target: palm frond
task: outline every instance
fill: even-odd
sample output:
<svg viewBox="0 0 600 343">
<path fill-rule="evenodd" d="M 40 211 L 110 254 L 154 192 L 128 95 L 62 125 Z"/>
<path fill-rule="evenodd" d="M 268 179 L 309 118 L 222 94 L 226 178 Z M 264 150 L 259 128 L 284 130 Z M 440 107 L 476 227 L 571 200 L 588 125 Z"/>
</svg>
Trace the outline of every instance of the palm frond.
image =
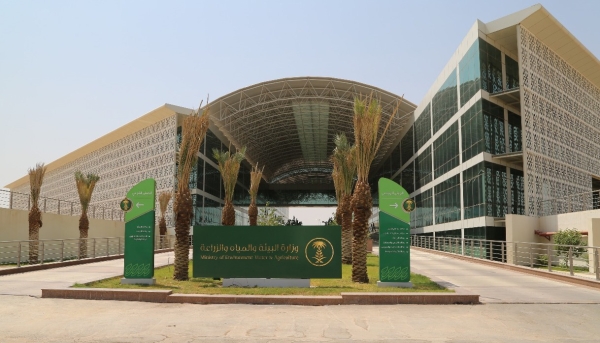
<svg viewBox="0 0 600 343">
<path fill-rule="evenodd" d="M 356 174 L 355 156 L 354 155 L 356 148 L 350 145 L 344 133 L 335 136 L 334 142 L 336 146 L 331 157 L 334 167 L 334 172 L 336 175 L 331 174 L 334 179 L 334 184 L 337 193 L 338 187 L 340 191 L 339 197 L 352 193 L 352 188 Z"/>
<path fill-rule="evenodd" d="M 45 174 L 47 168 L 44 163 L 37 163 L 35 167 L 28 169 L 28 172 L 30 184 L 30 194 L 33 206 L 37 207 L 43 181 Z"/>
<path fill-rule="evenodd" d="M 82 209 L 82 213 L 86 213 L 90 203 L 93 191 L 97 182 L 98 182 L 100 178 L 98 175 L 91 173 L 85 175 L 80 171 L 75 171 L 75 178 L 77 189 L 79 196 Z"/>
<path fill-rule="evenodd" d="M 232 202 L 234 191 L 241 163 L 245 157 L 246 147 L 243 147 L 232 155 L 229 151 L 221 151 L 217 149 L 213 149 L 213 155 L 218 162 L 219 168 L 223 181 L 226 202 Z"/>
<path fill-rule="evenodd" d="M 264 168 L 260 169 L 258 167 L 258 163 L 252 168 L 250 180 L 251 181 L 250 186 L 249 192 L 251 199 L 251 203 L 255 203 L 257 195 L 260 182 L 261 181 Z"/>
<path fill-rule="evenodd" d="M 209 126 L 209 108 L 208 101 L 201 115 L 200 113 L 201 103 L 198 109 L 194 111 L 183 120 L 182 127 L 182 135 L 181 142 L 178 149 L 177 155 L 178 171 L 177 175 L 178 187 L 178 191 L 189 187 L 189 177 L 191 171 L 197 163 L 198 155 L 197 155 L 205 136 Z"/>
<path fill-rule="evenodd" d="M 380 147 L 384 137 L 400 107 L 402 103 L 403 98 L 398 101 L 380 137 L 378 135 L 382 111 L 382 108 L 378 100 L 371 95 L 364 97 L 356 97 L 354 100 L 354 117 L 353 119 L 356 151 L 355 155 L 358 179 L 364 182 L 368 182 L 368 176 L 371 165 Z"/>
<path fill-rule="evenodd" d="M 164 216 L 168 206 L 168 204 L 172 197 L 172 192 L 170 192 L 164 191 L 159 194 L 159 205 L 161 213 Z"/>
</svg>

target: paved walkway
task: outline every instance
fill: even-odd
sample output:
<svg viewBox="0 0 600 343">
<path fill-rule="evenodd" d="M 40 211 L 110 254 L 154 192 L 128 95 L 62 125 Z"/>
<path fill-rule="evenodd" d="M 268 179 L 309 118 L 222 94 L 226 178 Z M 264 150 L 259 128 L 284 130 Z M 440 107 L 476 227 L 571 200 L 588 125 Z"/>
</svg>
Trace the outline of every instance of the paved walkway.
<svg viewBox="0 0 600 343">
<path fill-rule="evenodd" d="M 69 287 L 76 283 L 86 283 L 94 281 L 118 276 L 123 274 L 124 265 L 124 259 L 117 259 L 108 261 L 85 264 L 16 274 L 0 276 L 0 295 L 25 295 L 41 297 L 41 288 L 62 288 Z M 173 263 L 174 257 L 174 252 L 168 252 L 155 255 L 155 267 L 158 267 Z"/>
<path fill-rule="evenodd" d="M 412 272 L 425 275 L 447 287 L 452 288 L 459 293 L 479 294 L 481 302 L 488 303 L 587 303 L 600 304 L 600 290 L 590 288 L 547 279 L 522 273 L 479 264 L 430 253 L 419 251 L 411 249 L 411 266 Z"/>
<path fill-rule="evenodd" d="M 512 271 L 478 264 L 420 251 L 411 250 L 412 272 L 425 275 L 459 293 L 479 294 L 483 303 L 585 303 L 600 304 L 600 290 L 593 289 L 582 286 L 578 286 Z M 123 259 L 114 260 L 67 267 L 37 271 L 19 274 L 0 276 L 0 295 L 26 295 L 40 297 L 42 288 L 60 288 L 69 287 L 75 283 L 85 283 L 93 281 L 123 275 Z M 169 252 L 155 255 L 155 267 L 163 266 L 173 262 L 173 252 Z"/>
</svg>

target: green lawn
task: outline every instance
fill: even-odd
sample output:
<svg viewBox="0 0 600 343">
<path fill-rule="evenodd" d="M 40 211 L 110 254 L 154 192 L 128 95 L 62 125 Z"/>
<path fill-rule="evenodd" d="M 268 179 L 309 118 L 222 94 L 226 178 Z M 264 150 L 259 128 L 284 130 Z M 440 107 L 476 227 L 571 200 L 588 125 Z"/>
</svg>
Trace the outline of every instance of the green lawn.
<svg viewBox="0 0 600 343">
<path fill-rule="evenodd" d="M 155 269 L 156 284 L 152 286 L 136 285 L 121 285 L 119 277 L 83 284 L 77 284 L 72 287 L 113 288 L 130 289 L 134 288 L 147 289 L 164 289 L 171 290 L 175 293 L 200 294 L 237 294 L 260 295 L 338 295 L 342 292 L 453 292 L 440 286 L 424 276 L 417 274 L 411 273 L 411 281 L 414 285 L 413 289 L 403 288 L 389 288 L 377 287 L 379 257 L 371 255 L 368 258 L 368 273 L 370 280 L 370 284 L 360 284 L 351 282 L 351 266 L 343 265 L 342 279 L 311 279 L 311 288 L 256 288 L 222 287 L 222 281 L 209 278 L 192 278 L 188 281 L 176 281 L 172 279 L 173 265 Z M 192 261 L 190 261 L 190 276 L 192 272 Z"/>
</svg>

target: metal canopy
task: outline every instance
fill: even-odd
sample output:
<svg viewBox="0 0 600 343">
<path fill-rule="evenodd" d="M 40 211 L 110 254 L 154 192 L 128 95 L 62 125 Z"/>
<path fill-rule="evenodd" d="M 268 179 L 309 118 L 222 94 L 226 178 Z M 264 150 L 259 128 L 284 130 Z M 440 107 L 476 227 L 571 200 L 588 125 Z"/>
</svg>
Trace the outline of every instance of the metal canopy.
<svg viewBox="0 0 600 343">
<path fill-rule="evenodd" d="M 383 132 L 393 110 L 401 100 L 401 97 L 375 87 L 351 81 L 331 78 L 313 77 L 302 77 L 275 80 L 257 84 L 226 95 L 212 102 L 210 109 L 211 119 L 220 132 L 238 149 L 243 146 L 247 146 L 246 157 L 251 164 L 265 165 L 264 177 L 267 182 L 277 184 L 331 183 L 331 174 L 332 166 L 329 158 L 334 148 L 334 136 L 338 133 L 344 133 L 353 143 L 353 103 L 356 96 L 372 94 L 381 101 L 383 112 L 379 134 Z M 398 113 L 394 118 L 373 165 L 373 171 L 377 169 L 394 144 L 398 142 L 400 132 L 417 106 L 403 99 Z"/>
</svg>

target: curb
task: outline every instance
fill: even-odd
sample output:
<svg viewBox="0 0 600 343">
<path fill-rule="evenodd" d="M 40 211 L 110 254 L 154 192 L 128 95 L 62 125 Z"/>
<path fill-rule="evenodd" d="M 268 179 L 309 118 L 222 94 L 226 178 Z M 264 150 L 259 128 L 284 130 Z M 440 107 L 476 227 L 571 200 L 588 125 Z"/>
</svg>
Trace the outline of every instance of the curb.
<svg viewBox="0 0 600 343">
<path fill-rule="evenodd" d="M 63 267 L 77 265 L 106 261 L 111 260 L 120 259 L 124 257 L 123 253 L 118 255 L 113 255 L 93 258 L 89 258 L 78 260 L 73 260 L 61 262 L 54 262 L 43 264 L 34 265 L 28 266 L 5 269 L 0 270 L 0 276 L 7 275 L 23 273 L 34 271 L 50 269 Z M 162 249 L 160 250 L 155 250 L 154 253 L 156 254 L 168 252 L 172 252 L 174 249 Z"/>
<path fill-rule="evenodd" d="M 101 300 L 141 301 L 145 302 L 166 303 L 215 304 L 245 304 L 268 305 L 290 305 L 313 306 L 340 305 L 385 305 L 408 304 L 447 305 L 454 304 L 480 304 L 479 295 L 420 293 L 343 293 L 339 296 L 314 296 L 280 295 L 234 295 L 172 294 L 172 290 L 149 290 L 74 288 L 66 288 L 64 289 L 42 289 L 42 298 Z"/>
<path fill-rule="evenodd" d="M 510 270 L 554 280 L 573 284 L 586 286 L 598 289 L 600 289 L 600 282 L 594 280 L 575 277 L 550 272 L 517 265 L 512 265 L 500 262 L 486 260 L 460 255 L 434 250 L 411 246 L 411 248 L 420 251 L 444 256 L 466 261 L 495 267 Z"/>
</svg>

